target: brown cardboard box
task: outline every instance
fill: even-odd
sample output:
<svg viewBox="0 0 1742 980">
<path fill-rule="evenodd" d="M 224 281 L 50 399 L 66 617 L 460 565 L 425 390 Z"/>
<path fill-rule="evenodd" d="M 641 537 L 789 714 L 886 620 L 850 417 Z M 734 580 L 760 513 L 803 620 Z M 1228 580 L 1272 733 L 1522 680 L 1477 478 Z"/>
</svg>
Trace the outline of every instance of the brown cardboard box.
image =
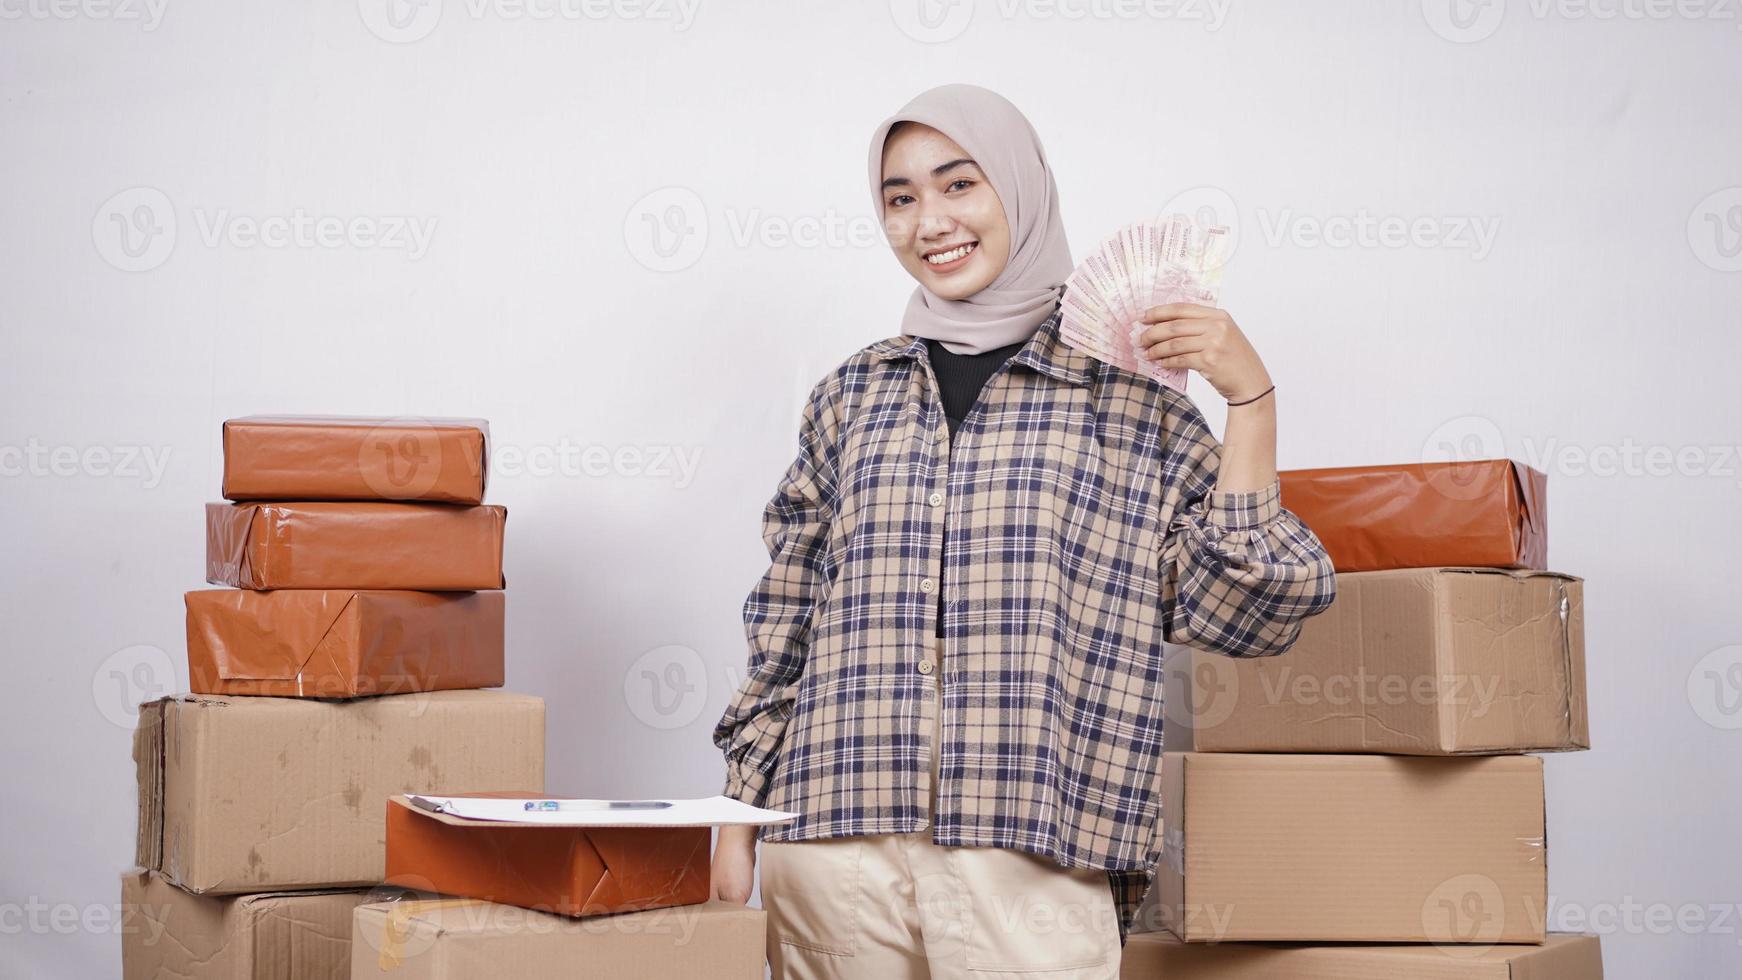
<svg viewBox="0 0 1742 980">
<path fill-rule="evenodd" d="M 464 507 L 441 504 L 372 502 L 299 502 L 291 503 L 208 503 L 207 508 L 207 582 L 253 589 L 364 589 L 461 591 L 503 588 L 501 564 L 506 510 L 496 505 Z"/>
<path fill-rule="evenodd" d="M 409 417 L 281 416 L 256 415 L 226 421 L 223 426 L 224 471 L 222 495 L 228 500 L 336 500 L 359 499 L 419 500 L 475 505 L 483 500 L 488 465 L 488 426 L 485 420 Z"/>
<path fill-rule="evenodd" d="M 1279 472 L 1282 506 L 1300 518 L 1321 539 L 1338 572 L 1455 565 L 1547 569 L 1546 475 L 1511 459 L 1477 461 L 1291 470 Z"/>
<path fill-rule="evenodd" d="M 504 594 L 500 591 L 441 593 L 407 591 L 218 589 L 192 591 L 185 594 L 190 687 L 195 693 L 337 698 L 500 686 L 504 681 Z"/>
<path fill-rule="evenodd" d="M 332 702 L 272 697 L 180 695 L 142 704 L 133 748 L 138 770 L 139 828 L 136 863 L 195 893 L 232 894 L 291 888 L 363 886 L 382 882 L 384 867 L 384 802 L 390 794 L 462 788 L 480 791 L 542 786 L 544 777 L 544 704 L 541 698 L 496 691 L 442 691 Z"/>
<path fill-rule="evenodd" d="M 218 897 L 194 895 L 175 887 L 160 875 L 138 868 L 122 874 L 122 967 L 124 980 L 347 980 L 351 963 L 351 934 L 354 909 L 370 899 L 367 890 L 313 890 Z"/>
<path fill-rule="evenodd" d="M 1167 928 L 1186 941 L 1220 940 L 1536 943 L 1546 940 L 1546 858 L 1542 761 L 1534 756 L 1435 758 L 1368 755 L 1301 755 L 1165 753 L 1163 780 L 1164 839 L 1156 883 L 1161 919 Z"/>
<path fill-rule="evenodd" d="M 498 980 L 505 977 L 583 977 L 601 980 L 652 978 L 693 978 L 697 980 L 762 980 L 765 974 L 765 913 L 759 909 L 718 901 L 606 916 L 576 919 L 511 906 L 464 899 L 436 899 L 360 905 L 353 914 L 351 980 L 381 977 L 393 980 Z"/>
<path fill-rule="evenodd" d="M 416 808 L 401 794 L 386 803 L 386 883 L 574 916 L 592 915 L 697 903 L 709 898 L 711 828 L 707 826 L 674 827 L 592 826 L 529 826 L 471 819 Z M 536 791 L 509 795 L 538 796 Z"/>
<path fill-rule="evenodd" d="M 1260 943 L 1185 943 L 1165 933 L 1133 935 L 1124 949 L 1120 980 L 1602 980 L 1600 940 L 1595 935 L 1551 934 L 1544 945 L 1311 945 Z"/>
<path fill-rule="evenodd" d="M 1238 659 L 1193 650 L 1189 667 L 1192 746 L 1198 751 L 1395 753 L 1437 755 L 1588 749 L 1582 579 L 1557 573 L 1470 568 L 1399 570 L 1340 574 L 1332 608 L 1306 622 L 1294 647 L 1277 657 Z"/>
</svg>

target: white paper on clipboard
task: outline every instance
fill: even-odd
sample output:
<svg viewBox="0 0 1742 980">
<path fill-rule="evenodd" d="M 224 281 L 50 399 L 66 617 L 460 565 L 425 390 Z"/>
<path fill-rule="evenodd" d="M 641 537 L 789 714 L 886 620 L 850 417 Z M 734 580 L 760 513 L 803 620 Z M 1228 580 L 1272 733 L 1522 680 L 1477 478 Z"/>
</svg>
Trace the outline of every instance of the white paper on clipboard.
<svg viewBox="0 0 1742 980">
<path fill-rule="evenodd" d="M 611 800 L 557 800 L 598 809 L 527 810 L 525 804 L 530 801 L 556 798 L 449 797 L 427 794 L 408 794 L 408 800 L 421 800 L 438 808 L 440 812 L 461 818 L 530 825 L 553 826 L 647 826 L 754 825 L 786 823 L 796 819 L 799 814 L 756 807 L 725 796 L 691 799 L 664 800 L 671 806 L 657 809 L 606 809 Z"/>
</svg>

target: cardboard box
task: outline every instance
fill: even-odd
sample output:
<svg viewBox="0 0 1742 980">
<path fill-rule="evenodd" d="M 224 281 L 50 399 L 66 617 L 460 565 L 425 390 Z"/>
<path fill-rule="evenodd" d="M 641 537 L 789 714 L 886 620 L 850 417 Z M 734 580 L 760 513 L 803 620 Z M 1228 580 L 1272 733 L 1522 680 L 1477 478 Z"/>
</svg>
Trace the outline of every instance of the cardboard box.
<svg viewBox="0 0 1742 980">
<path fill-rule="evenodd" d="M 381 977 L 393 980 L 498 980 L 503 977 L 691 978 L 710 980 L 761 980 L 765 975 L 766 914 L 759 909 L 718 901 L 609 916 L 577 919 L 462 898 L 359 905 L 353 914 L 352 980 Z"/>
<path fill-rule="evenodd" d="M 195 693 L 337 698 L 456 689 L 499 687 L 504 683 L 504 593 L 497 591 L 447 593 L 358 590 L 275 590 L 216 589 L 187 592 L 185 596 L 190 687 Z"/>
<path fill-rule="evenodd" d="M 1338 572 L 1453 565 L 1547 569 L 1546 475 L 1519 462 L 1500 459 L 1479 461 L 1293 470 L 1279 472 L 1282 506 L 1300 518 L 1321 539 Z"/>
<path fill-rule="evenodd" d="M 370 502 L 299 502 L 291 503 L 208 503 L 207 508 L 207 582 L 253 589 L 360 589 L 462 591 L 503 588 L 501 564 L 506 510 L 499 506 L 460 507 L 441 504 Z"/>
<path fill-rule="evenodd" d="M 383 803 L 390 794 L 464 788 L 481 791 L 542 786 L 544 777 L 544 704 L 541 698 L 494 691 L 444 691 L 332 702 L 268 697 L 179 695 L 142 704 L 133 747 L 138 770 L 139 830 L 136 863 L 195 893 L 232 894 L 294 888 L 365 886 L 382 882 L 384 869 Z"/>
<path fill-rule="evenodd" d="M 351 964 L 351 935 L 354 909 L 370 899 L 368 890 L 314 890 L 217 897 L 194 895 L 174 886 L 161 876 L 138 868 L 122 874 L 122 976 L 130 980 L 347 980 Z"/>
<path fill-rule="evenodd" d="M 223 426 L 224 469 L 222 495 L 228 500 L 419 500 L 478 505 L 483 499 L 488 469 L 488 424 L 482 419 L 256 415 L 226 421 Z"/>
<path fill-rule="evenodd" d="M 1542 761 L 1534 756 L 1439 758 L 1363 755 L 1299 755 L 1168 753 L 1164 756 L 1163 805 L 1166 821 L 1155 886 L 1163 925 L 1183 940 L 1541 943 L 1546 939 L 1547 872 Z"/>
<path fill-rule="evenodd" d="M 1264 943 L 1185 943 L 1163 932 L 1131 936 L 1125 947 L 1120 972 L 1121 980 L 1602 980 L 1600 940 L 1594 935 L 1551 934 L 1544 945 L 1336 945 L 1318 946 Z"/>
<path fill-rule="evenodd" d="M 1294 647 L 1277 657 L 1238 659 L 1193 650 L 1189 669 L 1192 745 L 1199 751 L 1399 753 L 1437 755 L 1588 749 L 1582 579 L 1557 573 L 1468 568 L 1401 570 L 1338 574 L 1337 599 L 1328 610 L 1306 622 Z"/>
<path fill-rule="evenodd" d="M 709 899 L 711 827 L 533 826 L 476 820 L 416 808 L 401 794 L 391 797 L 386 804 L 386 881 L 391 884 L 573 916 L 592 915 L 691 904 Z M 538 796 L 538 790 L 510 795 Z"/>
</svg>

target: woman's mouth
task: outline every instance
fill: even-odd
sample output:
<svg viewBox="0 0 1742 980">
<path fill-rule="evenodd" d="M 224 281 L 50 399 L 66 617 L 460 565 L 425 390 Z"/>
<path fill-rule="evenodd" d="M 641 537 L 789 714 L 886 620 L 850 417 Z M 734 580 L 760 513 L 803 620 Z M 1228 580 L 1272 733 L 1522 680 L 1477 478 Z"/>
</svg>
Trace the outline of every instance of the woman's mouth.
<svg viewBox="0 0 1742 980">
<path fill-rule="evenodd" d="M 978 247 L 978 241 L 970 241 L 959 245 L 926 253 L 922 257 L 930 268 L 939 272 L 949 272 L 961 267 Z"/>
</svg>

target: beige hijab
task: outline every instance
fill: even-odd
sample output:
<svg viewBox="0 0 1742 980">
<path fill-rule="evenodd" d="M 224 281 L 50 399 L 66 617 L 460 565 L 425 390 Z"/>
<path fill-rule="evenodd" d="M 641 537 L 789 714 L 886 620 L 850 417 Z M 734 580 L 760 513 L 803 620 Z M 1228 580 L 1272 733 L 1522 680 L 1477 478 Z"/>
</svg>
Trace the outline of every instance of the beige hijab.
<svg viewBox="0 0 1742 980">
<path fill-rule="evenodd" d="M 983 87 L 950 83 L 923 92 L 877 127 L 870 144 L 870 184 L 879 220 L 884 220 L 882 157 L 888 131 L 899 121 L 912 121 L 935 128 L 960 144 L 984 171 L 999 196 L 1011 230 L 1011 251 L 1004 270 L 982 290 L 962 300 L 942 299 L 921 285 L 916 288 L 903 315 L 902 334 L 935 339 L 952 353 L 978 353 L 1027 339 L 1055 311 L 1063 283 L 1073 269 L 1059 208 L 1057 188 L 1038 135 L 1023 114 L 1005 98 Z"/>
</svg>

